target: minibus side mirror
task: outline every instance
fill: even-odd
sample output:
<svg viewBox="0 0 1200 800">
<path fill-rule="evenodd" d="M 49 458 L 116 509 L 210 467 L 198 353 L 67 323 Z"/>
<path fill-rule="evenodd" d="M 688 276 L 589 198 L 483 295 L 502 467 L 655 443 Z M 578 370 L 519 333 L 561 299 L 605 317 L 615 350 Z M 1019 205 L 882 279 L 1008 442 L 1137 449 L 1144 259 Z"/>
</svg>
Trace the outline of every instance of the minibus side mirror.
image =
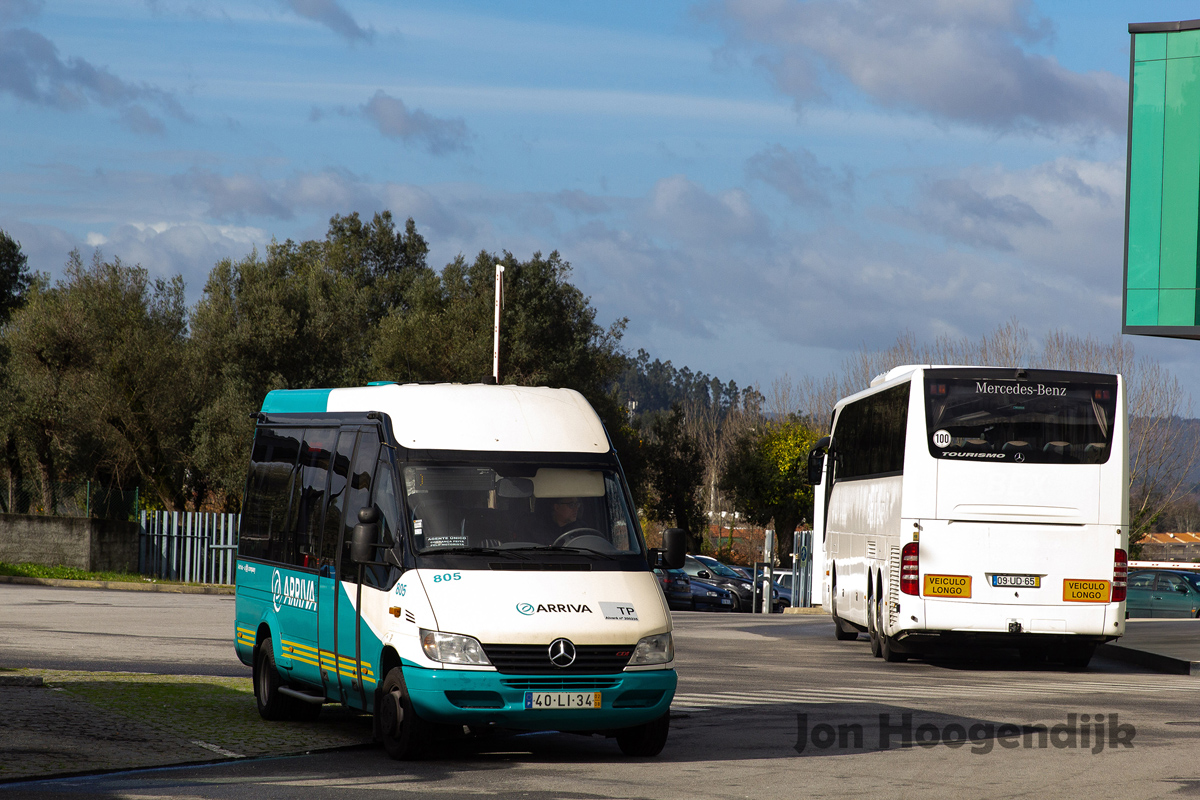
<svg viewBox="0 0 1200 800">
<path fill-rule="evenodd" d="M 824 458 L 826 454 L 832 452 L 834 448 L 834 441 L 832 437 L 827 436 L 821 438 L 810 450 L 808 457 L 807 472 L 807 483 L 814 486 L 819 485 L 822 481 Z"/>
<path fill-rule="evenodd" d="M 671 569 L 678 569 L 683 567 L 687 550 L 687 534 L 685 530 L 678 528 L 670 528 L 663 531 L 663 542 L 664 548 L 661 554 L 662 566 Z"/>
<path fill-rule="evenodd" d="M 350 556 L 353 562 L 359 564 L 375 562 L 375 551 L 379 538 L 379 510 L 373 506 L 362 508 L 358 513 L 359 523 L 355 525 L 352 535 Z"/>
</svg>

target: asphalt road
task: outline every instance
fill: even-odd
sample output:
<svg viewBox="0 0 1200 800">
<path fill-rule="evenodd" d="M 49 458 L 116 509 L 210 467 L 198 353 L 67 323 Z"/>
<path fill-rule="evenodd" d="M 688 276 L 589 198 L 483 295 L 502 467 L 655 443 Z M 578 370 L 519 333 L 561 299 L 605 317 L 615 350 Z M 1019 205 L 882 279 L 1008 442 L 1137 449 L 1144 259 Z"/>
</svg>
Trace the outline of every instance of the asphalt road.
<svg viewBox="0 0 1200 800">
<path fill-rule="evenodd" d="M 134 772 L 0 788 L 0 796 L 272 798 L 422 797 L 627 798 L 931 797 L 1184 796 L 1200 794 L 1200 679 L 1160 674 L 1096 659 L 1089 671 L 1026 667 L 1001 650 L 969 659 L 887 664 L 870 656 L 866 641 L 835 642 L 827 617 L 676 614 L 676 648 L 681 687 L 673 708 L 672 735 L 661 757 L 649 760 L 625 759 L 612 741 L 557 733 L 452 741 L 424 763 L 393 763 L 376 747 L 291 758 L 244 760 L 208 766 Z M 246 674 L 231 652 L 232 603 L 225 598 L 194 596 L 129 596 L 124 593 L 0 586 L 0 665 L 13 665 L 13 652 L 31 666 L 53 667 L 63 658 L 113 669 L 140 663 L 142 671 L 190 670 L 203 674 Z M 87 648 L 87 654 L 73 653 L 70 643 Z"/>
</svg>

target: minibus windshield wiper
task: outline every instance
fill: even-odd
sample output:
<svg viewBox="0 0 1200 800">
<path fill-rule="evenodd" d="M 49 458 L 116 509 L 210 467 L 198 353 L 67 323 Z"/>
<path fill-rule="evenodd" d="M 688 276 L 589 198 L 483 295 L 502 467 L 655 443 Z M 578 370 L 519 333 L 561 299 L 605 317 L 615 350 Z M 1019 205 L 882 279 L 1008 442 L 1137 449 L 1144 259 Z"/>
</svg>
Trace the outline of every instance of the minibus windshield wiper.
<svg viewBox="0 0 1200 800">
<path fill-rule="evenodd" d="M 538 546 L 534 545 L 514 548 L 506 548 L 504 552 L 511 552 L 514 550 L 520 550 L 526 552 L 580 554 L 593 555 L 608 560 L 614 560 L 616 556 L 587 548 L 567 546 L 554 546 L 548 545 Z"/>
<path fill-rule="evenodd" d="M 462 554 L 510 555 L 516 559 L 528 560 L 528 556 L 513 551 L 519 548 L 505 548 L 470 546 L 435 546 L 418 551 L 420 555 L 453 553 Z"/>
</svg>

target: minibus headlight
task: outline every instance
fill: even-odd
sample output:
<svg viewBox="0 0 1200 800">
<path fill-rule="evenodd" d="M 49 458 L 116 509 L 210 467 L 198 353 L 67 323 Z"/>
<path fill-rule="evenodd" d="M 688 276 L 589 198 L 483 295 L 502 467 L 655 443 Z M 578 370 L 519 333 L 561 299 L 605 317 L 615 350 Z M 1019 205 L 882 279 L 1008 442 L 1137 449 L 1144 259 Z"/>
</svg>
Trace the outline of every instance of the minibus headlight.
<svg viewBox="0 0 1200 800">
<path fill-rule="evenodd" d="M 673 660 L 673 648 L 672 635 L 670 632 L 644 637 L 640 639 L 630 660 L 629 665 L 643 665 L 667 663 Z"/>
<path fill-rule="evenodd" d="M 422 647 L 426 655 L 432 660 L 444 663 L 474 665 L 487 665 L 491 663 L 478 640 L 468 636 L 420 629 L 420 636 Z"/>
</svg>

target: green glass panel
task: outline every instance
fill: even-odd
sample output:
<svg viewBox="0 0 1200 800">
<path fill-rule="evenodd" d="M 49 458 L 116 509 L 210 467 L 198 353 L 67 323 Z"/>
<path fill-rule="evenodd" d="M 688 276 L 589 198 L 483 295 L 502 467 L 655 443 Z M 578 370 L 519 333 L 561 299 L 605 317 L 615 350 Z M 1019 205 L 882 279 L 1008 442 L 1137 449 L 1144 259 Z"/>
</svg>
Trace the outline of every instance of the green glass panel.
<svg viewBox="0 0 1200 800">
<path fill-rule="evenodd" d="M 1135 61 L 1160 60 L 1166 58 L 1166 33 L 1144 33 L 1134 35 Z"/>
<path fill-rule="evenodd" d="M 1127 292 L 1126 311 L 1126 326 L 1158 326 L 1158 291 L 1149 289 L 1132 289 Z"/>
<path fill-rule="evenodd" d="M 1196 317 L 1196 290 L 1160 290 L 1158 324 L 1162 326 L 1194 326 Z"/>
<path fill-rule="evenodd" d="M 1166 61 L 1164 132 L 1164 152 L 1159 287 L 1196 289 L 1197 243 L 1197 228 L 1200 210 L 1200 59 L 1191 58 Z"/>
<path fill-rule="evenodd" d="M 1200 56 L 1200 30 L 1190 30 L 1167 34 L 1167 58 L 1180 58 Z"/>
<path fill-rule="evenodd" d="M 1165 97 L 1166 61 L 1137 62 L 1134 66 L 1133 107 L 1130 153 L 1130 180 L 1129 219 L 1126 287 L 1131 288 L 1157 288 L 1159 283 L 1160 234 L 1162 223 L 1164 103 Z"/>
</svg>

